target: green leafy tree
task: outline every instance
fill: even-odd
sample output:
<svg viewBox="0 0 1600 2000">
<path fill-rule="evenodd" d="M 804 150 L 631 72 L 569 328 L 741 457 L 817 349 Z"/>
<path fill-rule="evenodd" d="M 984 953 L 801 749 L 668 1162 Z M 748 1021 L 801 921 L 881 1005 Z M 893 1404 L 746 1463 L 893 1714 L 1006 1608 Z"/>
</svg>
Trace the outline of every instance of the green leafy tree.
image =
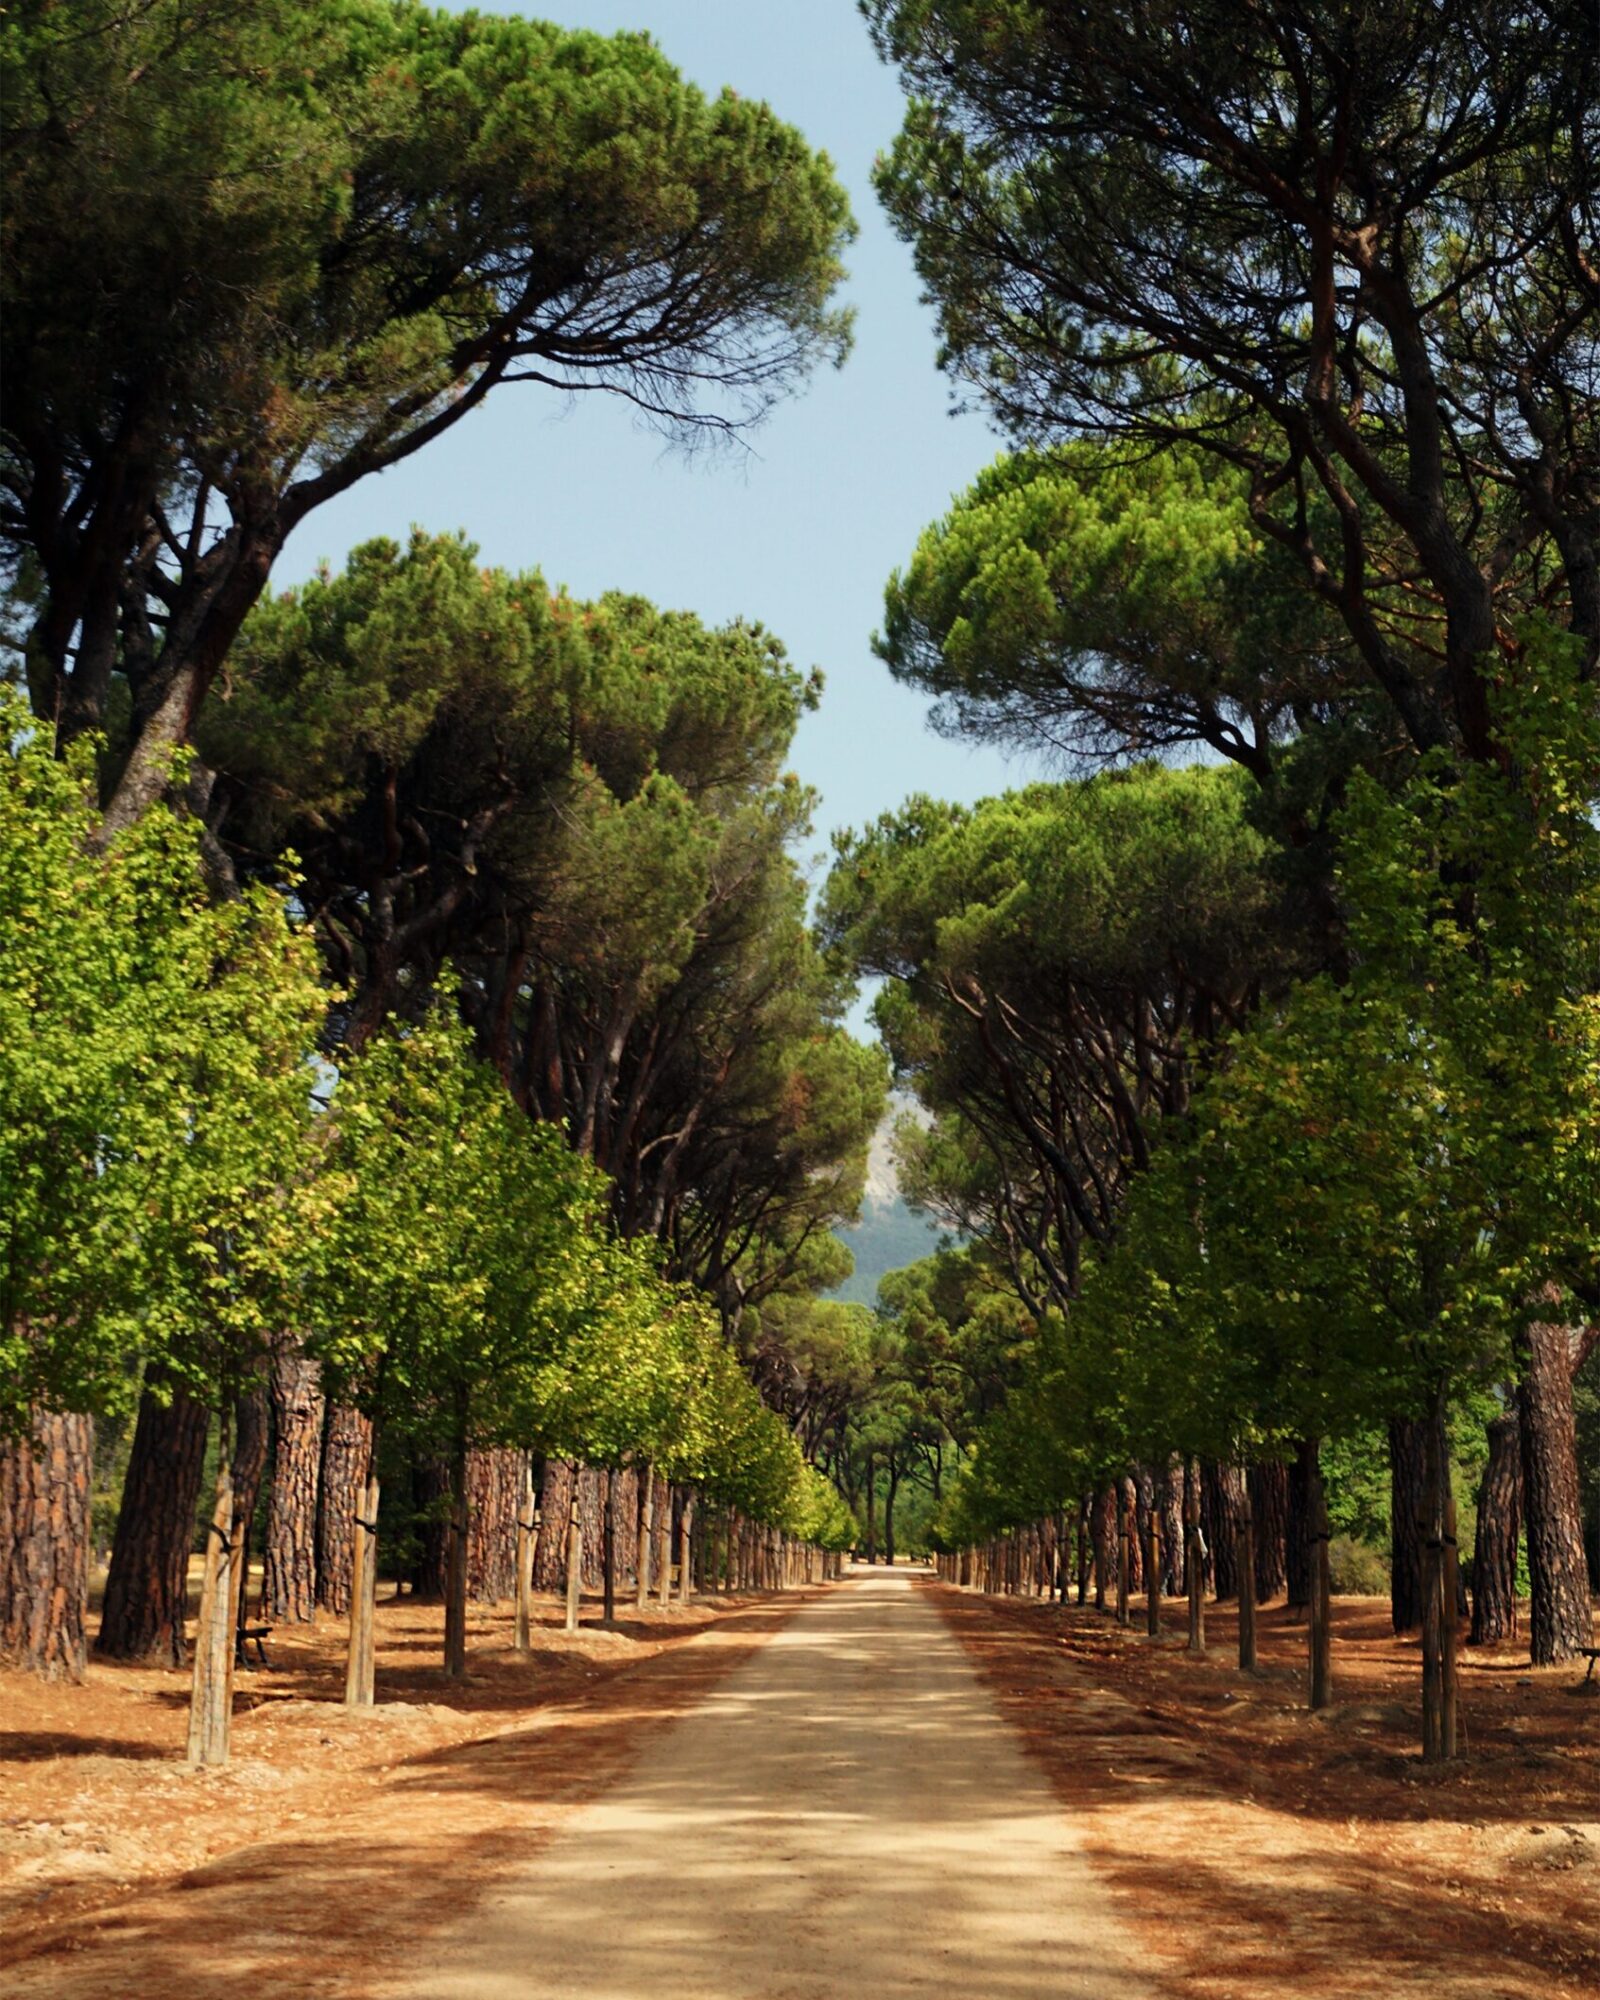
<svg viewBox="0 0 1600 2000">
<path fill-rule="evenodd" d="M 1600 654 L 1600 566 L 1595 565 L 1593 245 L 1600 188 L 1592 124 L 1600 67 L 1591 11 L 1577 0 L 1520 8 L 1495 0 L 1412 1 L 1380 12 L 1258 0 L 1070 10 L 1033 0 L 864 0 L 875 38 L 911 96 L 903 132 L 878 171 L 878 187 L 940 311 L 944 366 L 1030 447 L 1094 435 L 1143 454 L 1174 445 L 1215 455 L 1240 475 L 1255 531 L 1297 563 L 1417 749 L 1451 744 L 1476 760 L 1495 754 L 1485 670 L 1515 671 L 1504 600 L 1561 601 L 1592 679 Z"/>
<path fill-rule="evenodd" d="M 817 956 L 805 923 L 805 887 L 788 850 L 807 825 L 811 800 L 781 769 L 796 722 L 816 691 L 767 632 L 739 623 L 718 629 L 624 596 L 585 606 L 551 594 L 536 573 L 483 572 L 459 538 L 415 535 L 407 549 L 379 541 L 357 551 L 345 569 L 262 606 L 247 624 L 201 738 L 217 774 L 211 817 L 241 873 L 277 878 L 290 850 L 332 974 L 353 996 L 333 1032 L 358 1047 L 388 1015 L 425 1005 L 447 958 L 460 968 L 460 999 L 481 1051 L 532 1115 L 564 1126 L 573 1145 L 609 1173 L 618 1228 L 666 1244 L 672 1272 L 716 1295 L 727 1318 L 803 1276 L 823 1282 L 830 1227 L 858 1206 L 868 1140 L 883 1111 L 883 1063 L 841 1027 L 849 986 Z"/>
<path fill-rule="evenodd" d="M 262 888 L 219 906 L 210 897 L 194 828 L 160 810 L 101 850 L 89 745 L 56 764 L 51 743 L 10 692 L 0 691 L 0 842 L 5 847 L 0 905 L 0 1200 L 6 1250 L 0 1273 L 0 1432 L 8 1437 L 6 1479 L 53 1461 L 69 1484 L 64 1493 L 15 1495 L 5 1556 L 5 1644 L 46 1669 L 81 1670 L 88 1525 L 76 1487 L 87 1480 L 88 1423 L 93 1414 L 125 1416 L 145 1370 L 205 1402 L 226 1401 L 255 1368 L 280 1317 L 293 1268 L 297 1228 L 291 1190 L 302 1171 L 310 1105 L 309 1057 L 323 1003 L 309 939 L 291 932 L 282 902 Z M 37 1461 L 27 1440 L 42 1426 L 59 1433 L 62 1450 Z M 29 1571 L 29 1547 L 63 1574 Z M 40 1530 L 51 1519 L 67 1524 L 59 1536 Z"/>
<path fill-rule="evenodd" d="M 3 31 L 5 145 L 4 528 L 34 610 L 25 648 L 34 710 L 67 733 L 115 726 L 108 824 L 136 818 L 166 781 L 165 749 L 184 738 L 287 536 L 319 506 L 430 443 L 509 381 L 622 395 L 654 420 L 689 434 L 743 425 L 848 343 L 847 319 L 831 303 L 852 221 L 829 164 L 759 102 L 687 86 L 644 35 L 597 36 L 512 17 L 437 12 L 404 0 L 249 0 L 227 9 L 172 0 L 132 9 L 97 0 L 88 7 L 13 11 Z"/>
</svg>

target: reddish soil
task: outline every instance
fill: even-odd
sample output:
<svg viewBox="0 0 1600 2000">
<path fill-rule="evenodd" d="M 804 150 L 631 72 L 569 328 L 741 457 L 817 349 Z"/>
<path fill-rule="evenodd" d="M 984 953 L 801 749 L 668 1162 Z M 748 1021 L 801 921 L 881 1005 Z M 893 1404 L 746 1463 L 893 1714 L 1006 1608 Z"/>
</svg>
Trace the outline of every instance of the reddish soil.
<svg viewBox="0 0 1600 2000">
<path fill-rule="evenodd" d="M 378 1708 L 358 1714 L 342 1708 L 342 1620 L 273 1636 L 270 1670 L 239 1674 L 231 1766 L 195 1774 L 182 1761 L 189 1677 L 179 1672 L 94 1663 L 84 1686 L 47 1685 L 19 1672 L 0 1672 L 0 1958 L 8 2000 L 49 1994 L 51 2000 L 225 2000 L 250 1991 L 353 2000 L 404 1963 L 417 1938 L 461 1911 L 463 1881 L 480 1893 L 526 1858 L 565 1814 L 615 1779 L 647 1735 L 691 1707 L 804 1600 L 799 1592 L 777 1600 L 726 1599 L 620 1618 L 616 1631 L 560 1632 L 556 1603 L 545 1600 L 531 1653 L 512 1651 L 510 1606 L 472 1610 L 467 1683 L 450 1684 L 441 1671 L 442 1608 L 405 1599 L 379 1605 Z"/>
<path fill-rule="evenodd" d="M 1317 1717 L 1303 1708 L 1305 1631 L 1276 1606 L 1261 1613 L 1258 1676 L 1236 1670 L 1236 1610 L 1207 1606 L 1208 1656 L 1189 1658 L 1175 1605 L 1158 1642 L 1092 1611 L 977 1595 L 935 1583 L 927 1585 L 1073 1813 L 1084 1815 L 1091 1855 L 1145 1941 L 1170 1967 L 1171 1993 L 1206 2000 L 1277 2000 L 1283 1994 L 1507 2000 L 1584 2000 L 1600 1991 L 1600 1699 L 1579 1696 L 1580 1668 L 1533 1670 L 1513 1653 L 1464 1651 L 1461 1702 L 1468 1755 L 1448 1768 L 1423 1766 L 1418 1750 L 1420 1648 L 1391 1636 L 1386 1600 L 1337 1600 L 1334 1631 L 1335 1708 Z"/>
</svg>

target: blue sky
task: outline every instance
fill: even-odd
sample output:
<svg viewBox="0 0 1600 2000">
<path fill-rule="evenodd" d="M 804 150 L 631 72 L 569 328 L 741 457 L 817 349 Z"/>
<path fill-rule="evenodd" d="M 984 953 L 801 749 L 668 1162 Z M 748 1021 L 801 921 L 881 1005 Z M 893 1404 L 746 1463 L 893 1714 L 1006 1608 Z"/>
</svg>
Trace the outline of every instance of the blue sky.
<svg viewBox="0 0 1600 2000">
<path fill-rule="evenodd" d="M 853 0 L 567 0 L 565 5 L 485 9 L 540 14 L 579 28 L 648 30 L 681 72 L 701 85 L 761 97 L 832 156 L 859 220 L 847 295 L 858 311 L 856 349 L 842 371 L 824 373 L 753 435 L 751 453 L 711 454 L 691 462 L 670 452 L 620 404 L 595 395 L 566 405 L 538 387 L 508 387 L 422 454 L 318 511 L 294 536 L 273 574 L 278 586 L 302 580 L 323 556 L 338 564 L 357 542 L 380 533 L 403 538 L 411 525 L 468 532 L 490 564 L 533 567 L 584 598 L 620 587 L 718 622 L 740 615 L 760 620 L 782 638 L 800 667 L 821 666 L 828 684 L 820 711 L 804 720 L 791 761 L 801 778 L 821 792 L 817 836 L 806 852 L 823 855 L 831 828 L 861 823 L 915 791 L 972 800 L 1032 775 L 1021 762 L 939 739 L 926 728 L 924 701 L 896 685 L 868 650 L 888 573 L 907 559 L 918 533 L 1000 448 L 979 417 L 949 415 L 947 386 L 935 369 L 935 332 L 905 249 L 888 229 L 870 189 L 871 162 L 897 131 L 902 107 L 896 80 L 876 59 Z"/>
</svg>

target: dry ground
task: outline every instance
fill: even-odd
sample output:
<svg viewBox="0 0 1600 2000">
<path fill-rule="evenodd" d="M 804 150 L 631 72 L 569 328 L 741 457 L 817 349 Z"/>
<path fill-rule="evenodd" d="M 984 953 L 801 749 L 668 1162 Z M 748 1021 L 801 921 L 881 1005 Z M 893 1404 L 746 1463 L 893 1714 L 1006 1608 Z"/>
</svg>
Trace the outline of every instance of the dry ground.
<svg viewBox="0 0 1600 2000">
<path fill-rule="evenodd" d="M 590 1626 L 567 1638 L 555 1600 L 541 1600 L 533 1652 L 512 1651 L 510 1606 L 471 1610 L 468 1683 L 452 1686 L 441 1673 L 442 1607 L 404 1599 L 379 1603 L 376 1709 L 359 1715 L 342 1709 L 342 1620 L 273 1637 L 270 1670 L 238 1675 L 232 1764 L 225 1772 L 189 1773 L 183 1762 L 188 1675 L 95 1662 L 84 1686 L 46 1685 L 15 1671 L 0 1672 L 0 1980 L 9 2000 L 48 1994 L 51 2000 L 213 2000 L 260 1991 L 292 1999 L 363 1994 L 374 1966 L 387 1968 L 531 1851 L 568 1810 L 611 1782 L 643 1737 L 688 1709 L 780 1623 L 800 1594 L 781 1599 L 723 1598 L 641 1615 L 624 1607 L 613 1633 Z"/>
<path fill-rule="evenodd" d="M 0 1985 L 9 2000 L 224 2000 L 255 1993 L 357 2000 L 506 1882 L 573 1812 L 635 1767 L 638 1753 L 783 1624 L 799 1597 L 712 1603 L 566 1639 L 548 1602 L 532 1655 L 511 1653 L 508 1608 L 473 1612 L 469 1683 L 453 1689 L 438 1669 L 441 1610 L 403 1600 L 380 1607 L 379 1709 L 364 1717 L 342 1711 L 340 1623 L 274 1641 L 272 1671 L 240 1675 L 233 1768 L 196 1776 L 182 1766 L 186 1675 L 97 1664 L 79 1689 L 0 1673 Z M 1262 1617 L 1263 1674 L 1248 1680 L 1231 1665 L 1232 1617 L 1208 1606 L 1210 1656 L 1187 1658 L 1174 1605 L 1158 1645 L 1091 1612 L 983 1598 L 928 1582 L 929 1590 L 1044 1767 L 1115 1904 L 1154 1954 L 1162 2000 L 1439 1996 L 1458 2000 L 1579 2000 L 1600 1991 L 1600 1699 L 1579 1699 L 1572 1668 L 1533 1673 L 1514 1655 L 1464 1655 L 1467 1760 L 1445 1773 L 1425 1771 L 1415 1753 L 1418 1650 L 1389 1636 L 1383 1603 L 1342 1599 L 1336 1608 L 1336 1710 L 1314 1719 L 1299 1707 L 1304 1633 L 1270 1608 Z"/>
<path fill-rule="evenodd" d="M 1087 1816 L 1090 1853 L 1171 1973 L 1171 1993 L 1206 2000 L 1265 2000 L 1268 1995 L 1449 1996 L 1449 2000 L 1582 2000 L 1600 1992 L 1600 1700 L 1575 1693 L 1582 1669 L 1531 1670 L 1517 1654 L 1463 1650 L 1462 1705 L 1469 1755 L 1450 1769 L 1424 1768 L 1415 1748 L 1420 1725 L 1419 1646 L 1391 1636 L 1386 1599 L 1337 1599 L 1334 1632 L 1335 1708 L 1316 1718 L 1303 1709 L 1305 1630 L 1278 1607 L 1262 1612 L 1259 1676 L 1237 1672 L 1235 1609 L 1207 1605 L 1207 1658 L 1186 1655 L 1183 1604 L 1171 1604 L 1158 1642 L 1094 1612 L 929 1586 L 1072 1811 Z"/>
</svg>

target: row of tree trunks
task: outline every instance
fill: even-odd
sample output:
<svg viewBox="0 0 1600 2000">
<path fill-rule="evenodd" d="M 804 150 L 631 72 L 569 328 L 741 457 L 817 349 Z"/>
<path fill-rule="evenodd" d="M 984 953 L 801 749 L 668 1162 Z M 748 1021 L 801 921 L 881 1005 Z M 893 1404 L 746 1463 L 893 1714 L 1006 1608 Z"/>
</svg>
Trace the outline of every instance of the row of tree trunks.
<svg viewBox="0 0 1600 2000">
<path fill-rule="evenodd" d="M 85 1669 L 94 1428 L 88 1416 L 34 1411 L 30 1437 L 0 1443 L 0 1658 L 21 1664 L 49 1679 L 81 1680 Z"/>
</svg>

